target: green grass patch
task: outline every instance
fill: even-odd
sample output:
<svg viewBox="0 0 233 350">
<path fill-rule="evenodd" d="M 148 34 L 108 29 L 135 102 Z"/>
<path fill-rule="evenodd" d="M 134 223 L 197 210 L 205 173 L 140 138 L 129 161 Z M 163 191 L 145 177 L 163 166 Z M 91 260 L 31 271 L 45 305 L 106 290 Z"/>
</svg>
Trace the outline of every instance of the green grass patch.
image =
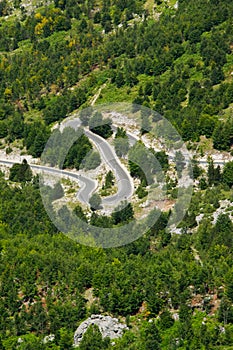
<svg viewBox="0 0 233 350">
<path fill-rule="evenodd" d="M 97 104 L 101 104 L 119 102 L 132 102 L 137 95 L 137 90 L 138 90 L 137 86 L 131 88 L 128 86 L 122 86 L 124 87 L 118 89 L 116 86 L 110 83 L 110 84 L 105 85 L 107 86 L 102 90 L 100 95 L 97 101 L 96 102 Z"/>
</svg>

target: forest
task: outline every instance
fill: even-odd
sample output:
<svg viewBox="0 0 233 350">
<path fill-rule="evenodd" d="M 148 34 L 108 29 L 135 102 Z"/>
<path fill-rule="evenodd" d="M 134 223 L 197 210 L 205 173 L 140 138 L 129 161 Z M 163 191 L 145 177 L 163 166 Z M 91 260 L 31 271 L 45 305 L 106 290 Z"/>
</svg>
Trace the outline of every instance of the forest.
<svg viewBox="0 0 233 350">
<path fill-rule="evenodd" d="M 128 329 L 120 339 L 114 340 L 115 345 L 108 339 L 102 339 L 98 329 L 90 328 L 79 346 L 81 350 L 97 349 L 136 350 L 233 350 L 233 161 L 227 161 L 220 167 L 209 157 L 206 172 L 194 157 L 191 162 L 195 184 L 190 206 L 178 228 L 179 235 L 165 229 L 172 211 L 156 210 L 160 218 L 142 237 L 125 246 L 106 249 L 81 245 L 62 233 L 54 226 L 44 208 L 39 187 L 39 180 L 26 161 L 12 166 L 9 173 L 1 166 L 0 184 L 0 349 L 7 350 L 73 350 L 73 335 L 80 323 L 93 314 L 112 315 L 128 325 Z M 213 151 L 229 156 L 233 156 L 233 74 L 233 28 L 232 24 L 233 2 L 228 0 L 154 0 L 60 0 L 33 2 L 29 7 L 21 0 L 1 0 L 0 8 L 0 148 L 10 155 L 16 144 L 24 154 L 40 158 L 53 127 L 78 110 L 82 124 L 106 139 L 112 136 L 111 121 L 99 126 L 102 116 L 98 113 L 89 118 L 85 111 L 98 91 L 101 90 L 96 103 L 131 102 L 153 109 L 171 122 L 181 135 L 188 148 L 201 154 L 206 151 L 199 145 L 204 139 Z M 54 164 L 55 153 L 45 154 L 48 164 L 62 168 L 91 169 L 100 163 L 99 155 L 81 130 L 75 132 L 67 130 L 54 136 L 58 139 L 69 133 L 68 143 L 76 139 L 65 159 L 59 159 L 59 164 Z M 136 194 L 139 199 L 145 197 L 150 176 L 146 176 L 136 164 L 139 160 L 147 163 L 151 161 L 142 144 L 136 143 L 130 150 L 124 129 L 118 129 L 113 141 L 117 155 L 123 158 L 128 154 L 130 158 L 128 165 L 132 177 L 140 180 Z M 91 198 L 92 213 L 90 217 L 78 203 L 73 209 L 73 213 L 85 222 L 97 227 L 120 227 L 123 223 L 132 221 L 136 214 L 129 202 L 108 216 L 98 214 L 99 198 Z M 166 175 L 171 165 L 168 155 L 162 150 L 158 152 L 152 151 Z M 166 176 L 169 200 L 173 201 L 177 195 L 177 182 Z M 108 172 L 102 191 L 108 191 L 114 184 L 114 176 Z M 146 135 L 149 121 L 145 117 L 141 126 L 140 135 Z M 183 171 L 181 158 L 177 172 Z M 64 196 L 63 190 L 59 188 L 59 196 Z"/>
<path fill-rule="evenodd" d="M 145 235 L 134 242 L 123 247 L 107 249 L 87 247 L 79 244 L 58 232 L 51 222 L 46 213 L 40 196 L 37 177 L 27 178 L 20 187 L 18 178 L 13 178 L 17 169 L 13 168 L 9 176 L 17 185 L 12 188 L 12 183 L 4 179 L 3 172 L 0 179 L 1 199 L 1 226 L 1 348 L 6 349 L 72 349 L 73 333 L 82 320 L 94 313 L 105 313 L 125 319 L 129 328 L 121 339 L 117 340 L 114 348 L 119 349 L 205 349 L 231 349 L 233 334 L 232 252 L 233 248 L 231 210 L 218 216 L 216 223 L 212 222 L 212 215 L 226 196 L 231 202 L 233 199 L 230 187 L 233 183 L 232 162 L 226 164 L 219 180 L 211 187 L 195 192 L 188 212 L 181 224 L 182 235 L 170 235 L 166 230 L 169 213 L 161 212 L 158 221 Z M 98 334 L 89 332 L 79 349 L 88 349 L 88 344 L 97 342 Z M 55 340 L 42 345 L 45 335 L 55 334 Z M 211 182 L 214 167 L 209 163 L 207 180 Z M 119 210 L 117 215 L 113 215 L 116 226 L 123 217 Z M 95 349 L 113 348 L 109 342 L 101 345 L 96 345 Z M 199 213 L 204 213 L 204 218 L 198 226 L 196 217 Z M 86 291 L 92 292 L 92 302 L 88 302 Z M 179 321 L 174 321 L 172 316 L 176 311 L 179 315 Z M 91 218 L 93 224 L 98 224 L 98 217 Z M 80 216 L 80 208 L 76 207 L 75 212 Z M 24 163 L 24 173 L 28 175 L 28 170 Z M 18 338 L 22 339 L 22 344 L 18 344 Z"/>
<path fill-rule="evenodd" d="M 233 89 L 231 77 L 232 57 L 232 24 L 231 20 L 232 4 L 227 1 L 215 1 L 199 0 L 195 2 L 180 1 L 177 11 L 165 8 L 159 21 L 154 21 L 144 9 L 143 1 L 123 2 L 112 4 L 110 0 L 104 0 L 99 11 L 95 0 L 78 4 L 72 1 L 54 1 L 54 4 L 40 8 L 29 15 L 22 14 L 16 18 L 2 19 L 0 30 L 1 65 L 0 69 L 1 83 L 1 114 L 0 135 L 10 141 L 16 138 L 23 138 L 29 152 L 40 154 L 40 146 L 28 143 L 29 127 L 35 130 L 39 127 L 38 123 L 42 123 L 44 128 L 51 123 L 61 120 L 74 110 L 85 104 L 98 86 L 107 83 L 106 90 L 99 102 L 111 102 L 112 96 L 108 96 L 107 90 L 112 91 L 114 86 L 119 90 L 118 96 L 126 96 L 127 100 L 150 107 L 163 115 L 175 125 L 185 140 L 197 140 L 202 135 L 213 139 L 215 149 L 228 150 L 232 142 L 232 120 L 228 112 L 224 113 L 224 123 L 220 123 L 218 115 L 227 109 L 233 101 Z M 43 144 L 46 134 L 41 132 L 33 142 Z M 133 16 L 136 13 L 143 19 L 136 21 Z"/>
</svg>

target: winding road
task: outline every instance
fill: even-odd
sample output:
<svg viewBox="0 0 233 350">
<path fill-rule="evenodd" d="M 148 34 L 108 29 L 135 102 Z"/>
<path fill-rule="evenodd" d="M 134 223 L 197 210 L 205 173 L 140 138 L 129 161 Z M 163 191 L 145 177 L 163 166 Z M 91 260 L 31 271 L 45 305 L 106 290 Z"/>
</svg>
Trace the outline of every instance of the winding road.
<svg viewBox="0 0 233 350">
<path fill-rule="evenodd" d="M 106 140 L 88 130 L 83 131 L 89 139 L 94 143 L 100 154 L 105 163 L 110 167 L 116 177 L 118 190 L 116 194 L 106 197 L 102 201 L 102 205 L 115 205 L 119 203 L 123 200 L 129 199 L 132 195 L 134 190 L 134 185 L 132 180 L 128 172 L 120 162 L 118 158 L 113 149 Z"/>
<path fill-rule="evenodd" d="M 102 159 L 110 168 L 113 172 L 117 181 L 117 188 L 118 190 L 116 194 L 106 197 L 102 199 L 102 206 L 115 206 L 123 200 L 129 199 L 132 195 L 134 190 L 134 185 L 132 179 L 129 174 L 126 168 L 122 165 L 117 156 L 112 146 L 103 138 L 87 129 L 83 129 L 85 134 L 93 143 L 98 150 Z M 84 183 L 84 185 L 78 192 L 77 196 L 78 200 L 86 204 L 88 202 L 91 195 L 97 187 L 97 182 L 87 176 L 82 175 L 82 178 L 76 176 L 76 178 Z M 77 119 L 71 119 L 67 121 L 61 125 L 61 130 L 65 127 L 71 127 L 75 130 L 81 126 L 80 120 L 76 118 Z"/>
<path fill-rule="evenodd" d="M 113 148 L 106 140 L 90 131 L 90 130 L 85 129 L 84 132 L 88 138 L 92 141 L 98 150 L 102 159 L 110 168 L 113 172 L 117 181 L 117 193 L 113 195 L 106 197 L 102 199 L 102 205 L 108 207 L 115 206 L 123 200 L 129 199 L 132 195 L 134 190 L 134 185 L 132 180 L 126 168 L 122 165 L 117 156 Z M 30 167 L 36 171 L 51 174 L 55 174 L 72 178 L 79 182 L 80 188 L 77 194 L 77 199 L 81 202 L 85 204 L 89 204 L 89 199 L 91 195 L 96 189 L 98 185 L 97 181 L 89 177 L 85 174 L 76 173 L 69 171 L 47 166 L 31 164 L 29 163 Z M 62 125 L 61 129 L 64 129 L 66 127 L 71 127 L 75 129 L 81 126 L 79 120 L 76 119 L 67 121 L 65 125 Z M 19 161 L 4 159 L 0 159 L 0 163 L 11 166 Z"/>
<path fill-rule="evenodd" d="M 99 152 L 102 159 L 111 169 L 116 177 L 118 190 L 116 194 L 106 197 L 102 199 L 102 204 L 104 207 L 115 206 L 123 200 L 129 199 L 132 195 L 134 190 L 134 184 L 126 168 L 120 162 L 113 148 L 106 140 L 87 129 L 84 129 L 85 135 L 92 141 Z M 98 183 L 87 175 L 82 174 L 47 166 L 37 165 L 29 163 L 30 167 L 36 171 L 53 174 L 55 174 L 72 178 L 79 182 L 80 188 L 77 194 L 77 199 L 84 204 L 88 204 L 91 194 L 97 189 Z M 81 126 L 80 120 L 76 118 L 67 121 L 60 126 L 61 131 L 66 127 L 71 127 L 75 129 Z M 138 137 L 137 137 L 127 131 L 127 135 L 131 146 L 138 141 Z M 6 159 L 0 159 L 0 163 L 10 166 L 19 162 L 17 161 L 11 160 L 4 158 Z M 215 165 L 224 165 L 226 161 L 219 160 L 214 162 Z M 199 164 L 208 164 L 208 162 L 200 159 Z M 174 160 L 174 155 L 169 155 L 169 160 Z M 113 131 L 116 131 L 117 127 L 116 126 L 112 126 Z"/>
<path fill-rule="evenodd" d="M 97 181 L 95 181 L 84 176 L 80 174 L 74 173 L 70 171 L 62 170 L 57 168 L 44 166 L 40 165 L 29 164 L 31 168 L 35 170 L 36 171 L 53 174 L 59 175 L 62 177 L 66 176 L 74 179 L 81 183 L 81 188 L 78 192 L 78 198 L 81 202 L 86 203 L 88 203 L 89 198 L 90 194 L 94 191 L 97 186 Z M 11 166 L 16 163 L 18 163 L 18 161 L 0 159 L 0 163 L 6 165 Z"/>
</svg>

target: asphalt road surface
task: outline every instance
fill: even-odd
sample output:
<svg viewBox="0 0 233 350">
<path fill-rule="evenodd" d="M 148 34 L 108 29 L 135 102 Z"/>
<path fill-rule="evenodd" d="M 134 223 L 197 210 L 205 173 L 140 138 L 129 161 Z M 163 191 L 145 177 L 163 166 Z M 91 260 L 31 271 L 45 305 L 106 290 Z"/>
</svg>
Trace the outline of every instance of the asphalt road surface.
<svg viewBox="0 0 233 350">
<path fill-rule="evenodd" d="M 113 172 L 116 178 L 117 182 L 117 193 L 113 195 L 106 197 L 102 199 L 102 205 L 115 206 L 123 200 L 129 199 L 132 195 L 134 190 L 133 182 L 127 170 L 123 167 L 118 158 L 113 148 L 106 140 L 92 132 L 90 130 L 84 129 L 85 134 L 95 145 L 99 152 L 102 159 L 110 168 Z M 79 200 L 82 202 L 88 203 L 88 200 L 96 187 L 96 182 L 86 176 L 83 176 L 83 180 L 85 183 L 85 187 L 80 189 L 77 195 Z M 71 127 L 77 129 L 81 125 L 80 121 L 77 117 L 76 119 L 71 119 L 66 122 L 62 125 L 62 128 L 67 127 Z"/>
<path fill-rule="evenodd" d="M 81 187 L 77 194 L 78 200 L 79 200 L 84 203 L 88 203 L 89 198 L 90 194 L 94 191 L 97 186 L 97 182 L 82 175 L 64 170 L 59 169 L 52 167 L 43 166 L 39 165 L 29 164 L 31 168 L 32 169 L 45 173 L 56 174 L 62 177 L 68 177 L 73 178 L 79 182 L 80 182 Z M 16 161 L 4 160 L 0 159 L 0 163 L 3 164 L 9 165 L 9 166 L 20 162 Z"/>
<path fill-rule="evenodd" d="M 116 194 L 106 197 L 102 199 L 102 205 L 115 206 L 123 200 L 129 199 L 132 195 L 134 189 L 133 182 L 128 172 L 120 162 L 111 145 L 106 140 L 86 129 L 83 131 L 89 139 L 94 143 L 99 152 L 102 159 L 112 170 L 116 178 L 118 190 Z M 85 175 L 64 170 L 52 167 L 30 164 L 29 164 L 32 169 L 46 173 L 57 174 L 64 177 L 64 176 L 72 178 L 78 181 L 80 185 L 80 189 L 77 193 L 77 199 L 81 202 L 87 204 L 89 203 L 89 199 L 91 195 L 97 188 L 97 181 Z M 80 126 L 80 120 L 76 119 L 71 119 L 62 125 L 61 129 L 69 126 L 76 129 Z M 138 139 L 133 135 L 131 133 L 127 133 L 131 147 Z M 0 159 L 0 163 L 8 165 L 12 165 L 19 162 L 5 159 Z M 218 160 L 213 163 L 219 165 L 223 165 L 226 163 L 222 160 Z M 200 160 L 199 164 L 208 164 L 208 162 Z M 112 126 L 112 128 L 115 132 L 118 127 Z M 174 156 L 169 155 L 169 159 L 173 160 Z"/>
<path fill-rule="evenodd" d="M 111 168 L 116 178 L 118 190 L 116 194 L 106 197 L 102 201 L 102 205 L 116 205 L 122 201 L 128 199 L 132 196 L 134 188 L 133 182 L 127 170 L 123 167 L 113 149 L 106 140 L 88 130 L 84 130 L 86 136 L 94 143 L 100 154 L 105 163 Z"/>
<path fill-rule="evenodd" d="M 94 143 L 100 154 L 104 162 L 109 165 L 113 172 L 116 178 L 117 182 L 117 188 L 118 190 L 116 194 L 106 197 L 102 201 L 102 205 L 115 206 L 123 200 L 129 199 L 133 193 L 134 188 L 132 180 L 127 170 L 123 167 L 115 153 L 113 149 L 106 140 L 88 130 L 84 130 L 85 133 L 90 140 Z M 82 174 L 70 172 L 71 171 L 62 170 L 57 168 L 39 165 L 29 164 L 32 169 L 45 173 L 56 174 L 68 177 L 73 178 L 78 181 L 81 187 L 77 193 L 77 199 L 81 202 L 85 204 L 89 204 L 89 199 L 91 195 L 97 187 L 97 182 L 89 177 Z M 76 120 L 70 120 L 65 126 L 69 126 L 76 129 L 80 126 L 79 122 Z M 0 163 L 8 165 L 12 165 L 19 162 L 11 160 L 0 159 Z"/>
</svg>

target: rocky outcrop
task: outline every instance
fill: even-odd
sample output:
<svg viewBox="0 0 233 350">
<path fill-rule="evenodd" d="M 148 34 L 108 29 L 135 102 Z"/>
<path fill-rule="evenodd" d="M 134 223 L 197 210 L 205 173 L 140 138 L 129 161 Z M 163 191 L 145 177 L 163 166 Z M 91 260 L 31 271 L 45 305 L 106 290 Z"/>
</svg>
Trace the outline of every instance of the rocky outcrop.
<svg viewBox="0 0 233 350">
<path fill-rule="evenodd" d="M 115 339 L 121 337 L 123 334 L 123 330 L 128 328 L 125 324 L 119 323 L 118 319 L 117 318 L 113 318 L 109 316 L 97 315 L 91 315 L 91 317 L 86 320 L 82 323 L 80 325 L 77 329 L 74 335 L 74 346 L 79 346 L 80 343 L 84 334 L 87 330 L 90 325 L 96 325 L 98 326 L 103 338 L 108 337 L 111 339 Z"/>
</svg>

